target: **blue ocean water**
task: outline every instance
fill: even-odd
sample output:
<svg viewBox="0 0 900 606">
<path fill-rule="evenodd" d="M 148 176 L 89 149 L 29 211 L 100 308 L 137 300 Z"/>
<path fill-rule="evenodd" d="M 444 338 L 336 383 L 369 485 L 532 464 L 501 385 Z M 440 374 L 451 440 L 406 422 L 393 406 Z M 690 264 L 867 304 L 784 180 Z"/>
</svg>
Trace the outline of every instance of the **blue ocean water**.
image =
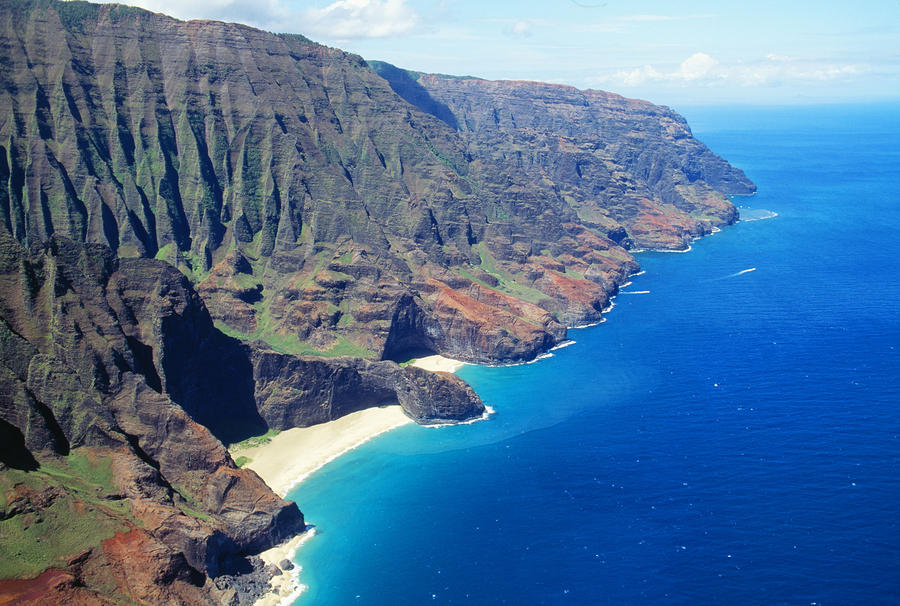
<svg viewBox="0 0 900 606">
<path fill-rule="evenodd" d="M 367 444 L 325 467 L 291 494 L 319 533 L 296 556 L 309 589 L 296 604 L 831 604 L 900 604 L 900 131 L 900 106 L 683 109 L 697 136 L 744 171 L 760 186 L 758 195 L 736 200 L 748 219 L 696 243 L 688 254 L 641 253 L 644 271 L 619 297 L 603 325 L 570 332 L 575 343 L 534 364 L 504 368 L 468 367 L 459 372 L 497 412 L 488 422 L 449 428 L 404 427 Z"/>
</svg>

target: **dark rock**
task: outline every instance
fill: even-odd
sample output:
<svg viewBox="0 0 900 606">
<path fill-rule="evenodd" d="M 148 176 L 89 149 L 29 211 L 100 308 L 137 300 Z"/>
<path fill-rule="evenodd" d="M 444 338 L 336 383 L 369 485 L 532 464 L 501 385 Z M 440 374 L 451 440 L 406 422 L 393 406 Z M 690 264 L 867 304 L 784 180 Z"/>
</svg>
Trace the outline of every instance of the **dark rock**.
<svg viewBox="0 0 900 606">
<path fill-rule="evenodd" d="M 219 439 L 238 440 L 271 428 L 284 429 L 327 421 L 369 406 L 398 402 L 407 414 L 421 423 L 443 423 L 480 417 L 485 407 L 471 389 L 457 377 L 356 358 L 303 358 L 269 350 L 264 343 L 243 343 L 216 330 L 204 305 L 183 274 L 164 262 L 147 259 L 115 259 L 100 247 L 73 242 L 57 235 L 33 255 L 0 229 L 0 306 L 0 378 L 5 386 L 0 395 L 0 429 L 9 440 L 3 442 L 3 464 L 20 469 L 36 468 L 38 459 L 89 447 L 109 462 L 114 485 L 104 495 L 107 500 L 128 499 L 136 516 L 133 530 L 108 542 L 71 566 L 91 568 L 101 558 L 139 561 L 118 582 L 139 587 L 156 601 L 176 599 L 193 603 L 204 577 L 230 577 L 226 589 L 238 596 L 254 592 L 240 584 L 248 570 L 246 557 L 272 546 L 305 529 L 298 507 L 277 497 L 253 471 L 237 469 Z M 7 502 L 2 516 L 19 516 L 30 525 L 40 523 L 40 513 L 59 498 L 72 498 L 59 490 L 50 489 Z M 171 588 L 156 587 L 154 579 L 172 578 Z"/>
<path fill-rule="evenodd" d="M 427 372 L 413 367 L 402 368 L 391 361 L 375 362 L 354 358 L 339 358 L 327 359 L 293 356 L 263 349 L 253 349 L 251 353 L 254 369 L 254 379 L 259 410 L 269 427 L 279 429 L 307 426 L 332 420 L 355 411 L 384 404 L 399 403 L 408 416 L 419 423 L 445 423 L 472 419 L 483 415 L 484 405 L 467 384 L 453 375 Z"/>
</svg>

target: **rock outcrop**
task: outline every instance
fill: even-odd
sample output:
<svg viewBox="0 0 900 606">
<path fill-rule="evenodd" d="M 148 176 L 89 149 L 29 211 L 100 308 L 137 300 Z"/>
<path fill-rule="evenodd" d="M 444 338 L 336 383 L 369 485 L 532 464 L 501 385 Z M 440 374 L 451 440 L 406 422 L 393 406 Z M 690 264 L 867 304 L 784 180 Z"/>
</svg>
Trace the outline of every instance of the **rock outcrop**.
<svg viewBox="0 0 900 606">
<path fill-rule="evenodd" d="M 127 271 L 156 283 L 156 309 L 130 298 L 117 288 L 120 261 L 104 245 L 87 245 L 56 237 L 29 252 L 0 229 L 0 421 L 7 438 L 0 461 L 5 531 L 12 534 L 0 544 L 4 565 L 25 574 L 35 569 L 60 569 L 73 578 L 73 595 L 60 600 L 41 593 L 39 601 L 62 601 L 83 594 L 116 602 L 130 593 L 148 602 L 218 603 L 222 597 L 210 579 L 242 567 L 247 557 L 302 530 L 305 522 L 296 505 L 278 498 L 256 474 L 236 467 L 220 441 L 174 401 L 166 385 L 171 375 L 153 356 L 167 337 L 167 320 L 188 311 L 192 294 L 180 272 L 154 260 L 131 261 Z M 61 592 L 69 585 L 54 582 L 46 591 Z"/>
<path fill-rule="evenodd" d="M 399 403 L 407 416 L 421 424 L 446 424 L 480 417 L 485 411 L 483 403 L 468 385 L 453 374 L 428 372 L 415 367 L 402 368 L 393 362 L 375 362 L 357 358 L 316 359 L 256 349 L 251 352 L 259 411 L 269 427 L 276 429 L 307 426 L 332 420 L 352 412 L 384 404 Z"/>
<path fill-rule="evenodd" d="M 708 234 L 713 226 L 731 223 L 737 218 L 737 211 L 720 193 L 751 194 L 756 187 L 741 173 L 694 138 L 684 118 L 667 108 L 605 92 L 537 82 L 495 81 L 409 72 L 381 62 L 371 62 L 374 69 L 388 80 L 394 90 L 413 104 L 458 129 L 472 160 L 494 168 L 514 183 L 538 191 L 546 189 L 542 180 L 556 185 L 554 198 L 561 198 L 585 227 L 601 232 L 618 243 L 632 243 L 638 247 L 685 249 L 691 238 Z"/>
</svg>

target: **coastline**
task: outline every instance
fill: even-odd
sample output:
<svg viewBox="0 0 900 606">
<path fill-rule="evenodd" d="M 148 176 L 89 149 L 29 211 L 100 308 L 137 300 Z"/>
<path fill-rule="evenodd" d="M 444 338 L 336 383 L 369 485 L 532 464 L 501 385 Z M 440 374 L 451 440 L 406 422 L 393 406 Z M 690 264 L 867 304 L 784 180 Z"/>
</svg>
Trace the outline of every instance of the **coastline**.
<svg viewBox="0 0 900 606">
<path fill-rule="evenodd" d="M 354 412 L 329 422 L 303 428 L 294 428 L 280 432 L 264 444 L 232 451 L 232 457 L 243 456 L 250 460 L 243 466 L 254 471 L 282 498 L 320 468 L 376 437 L 393 429 L 412 423 L 398 403 Z M 255 601 L 254 606 L 290 606 L 307 588 L 300 580 L 301 567 L 292 562 L 299 548 L 316 534 L 315 528 L 309 527 L 306 531 L 259 554 L 265 564 L 281 570 L 269 581 L 270 591 Z M 408 364 L 428 371 L 454 373 L 464 366 L 464 362 L 437 354 L 410 360 Z M 553 351 L 575 344 L 574 340 L 566 339 L 530 361 L 513 365 L 533 363 L 553 355 Z M 615 294 L 602 312 L 605 317 L 615 306 Z M 598 325 L 606 321 L 604 317 L 597 322 L 570 328 L 579 329 Z M 629 278 L 646 273 L 642 270 L 627 277 L 621 288 L 631 285 Z M 486 419 L 495 412 L 489 406 L 484 416 L 467 423 Z M 662 250 L 657 252 L 687 253 L 693 249 L 689 246 L 684 251 Z M 291 561 L 292 567 L 281 568 L 280 563 L 286 560 Z M 634 252 L 651 252 L 643 249 Z"/>
<path fill-rule="evenodd" d="M 254 471 L 282 498 L 312 474 L 330 462 L 384 433 L 413 422 L 397 404 L 356 411 L 329 422 L 302 428 L 294 428 L 280 432 L 264 444 L 231 450 L 232 458 L 245 457 L 249 460 L 243 467 Z M 288 606 L 306 589 L 299 579 L 300 567 L 295 565 L 293 569 L 283 571 L 270 580 L 271 591 L 255 601 L 255 606 Z M 292 559 L 300 547 L 316 534 L 314 528 L 309 530 L 259 554 L 266 564 L 280 567 L 279 562 Z M 463 366 L 464 362 L 437 355 L 433 355 L 412 361 L 411 365 L 435 372 L 454 372 Z"/>
<path fill-rule="evenodd" d="M 403 413 L 399 404 L 359 410 L 329 422 L 303 428 L 294 428 L 280 432 L 264 444 L 231 452 L 233 456 L 241 455 L 251 460 L 243 466 L 254 471 L 282 498 L 320 468 L 376 437 L 391 430 L 414 422 Z M 305 532 L 259 554 L 266 565 L 282 570 L 270 580 L 270 591 L 255 601 L 254 606 L 291 606 L 307 588 L 300 580 L 301 567 L 292 562 L 299 548 L 316 534 L 315 528 L 309 526 Z M 464 366 L 464 362 L 436 354 L 410 360 L 408 364 L 428 371 L 454 373 Z M 507 365 L 531 364 L 554 355 L 553 351 L 576 344 L 574 340 L 567 338 L 531 360 Z M 621 291 L 611 297 L 608 304 L 602 311 L 603 317 L 597 322 L 570 328 L 579 329 L 595 326 L 606 321 L 605 317 L 615 306 L 615 298 Z M 488 406 L 483 417 L 465 422 L 472 423 L 485 419 L 494 414 L 494 410 Z M 646 273 L 642 270 L 627 277 L 619 289 L 631 285 L 630 278 Z M 665 252 L 686 253 L 692 250 L 690 244 L 686 250 L 635 251 L 640 252 Z M 281 569 L 280 563 L 286 560 L 291 561 L 293 568 Z M 650 291 L 639 291 L 631 294 L 643 294 Z"/>
<path fill-rule="evenodd" d="M 321 425 L 288 430 L 275 436 L 269 444 L 241 451 L 242 455 L 263 455 L 264 461 L 262 465 L 255 460 L 245 466 L 254 470 L 279 494 L 283 497 L 322 466 L 387 431 L 414 422 L 405 416 L 398 404 L 362 410 Z M 293 568 L 283 570 L 270 580 L 271 591 L 258 599 L 253 606 L 291 606 L 307 588 L 300 580 L 301 566 L 294 564 Z M 259 555 L 267 565 L 278 567 L 286 559 L 292 562 L 299 548 L 317 533 L 314 527 L 308 527 L 305 532 Z M 435 354 L 411 360 L 406 364 L 430 371 L 455 373 L 468 363 Z M 589 328 L 606 322 L 606 316 L 615 306 L 615 298 L 622 294 L 649 294 L 650 290 L 636 291 L 617 291 L 602 310 L 603 317 L 597 322 L 569 327 L 573 329 Z M 528 361 L 500 365 L 511 366 L 534 363 L 553 356 L 555 351 L 576 344 L 575 340 L 567 338 Z M 690 243 L 684 250 L 660 249 L 639 249 L 631 252 L 640 253 L 650 252 L 685 253 L 692 252 L 693 247 Z M 627 276 L 617 288 L 622 289 L 632 285 L 631 278 L 646 274 L 643 269 Z M 468 424 L 489 418 L 495 411 L 488 406 L 483 417 L 464 422 Z M 693 237 L 692 242 L 723 230 L 715 226 L 711 233 Z M 294 461 L 293 465 L 285 466 L 284 460 Z M 314 446 L 306 451 L 303 444 Z M 425 426 L 444 427 L 444 425 Z"/>
</svg>

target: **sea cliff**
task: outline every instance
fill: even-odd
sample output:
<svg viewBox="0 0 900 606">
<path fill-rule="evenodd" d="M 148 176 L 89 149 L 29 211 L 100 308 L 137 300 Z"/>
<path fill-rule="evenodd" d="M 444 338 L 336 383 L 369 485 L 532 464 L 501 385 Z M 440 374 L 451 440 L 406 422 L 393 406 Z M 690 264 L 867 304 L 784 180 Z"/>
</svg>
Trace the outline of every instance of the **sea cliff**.
<svg viewBox="0 0 900 606">
<path fill-rule="evenodd" d="M 684 248 L 689 239 L 735 219 L 735 209 L 722 195 L 753 191 L 745 176 L 693 138 L 684 120 L 666 108 L 605 93 L 547 84 L 460 79 L 381 69 L 385 81 L 359 57 L 294 36 L 274 35 L 233 23 L 185 22 L 123 6 L 36 1 L 3 3 L 0 26 L 5 64 L 0 79 L 0 220 L 25 246 L 56 234 L 108 246 L 119 256 L 155 257 L 172 263 L 188 274 L 218 324 L 235 337 L 264 340 L 291 353 L 349 354 L 375 359 L 401 359 L 411 350 L 429 350 L 472 361 L 527 359 L 565 337 L 565 326 L 596 320 L 619 283 L 638 267 L 628 247 Z"/>
<path fill-rule="evenodd" d="M 667 108 L 606 93 L 538 83 L 500 82 L 413 73 L 314 43 L 301 36 L 272 34 L 236 24 L 175 19 L 130 7 L 49 0 L 0 1 L 0 347 L 0 463 L 2 486 L 3 561 L 2 595 L 88 602 L 245 603 L 276 571 L 262 567 L 254 555 L 304 528 L 297 505 L 280 500 L 253 472 L 237 468 L 223 445 L 271 430 L 311 425 L 386 402 L 396 402 L 418 423 L 445 423 L 480 417 L 485 408 L 471 388 L 451 375 L 401 367 L 395 361 L 428 351 L 476 362 L 526 361 L 565 339 L 567 326 L 597 321 L 622 282 L 640 268 L 629 250 L 635 247 L 684 249 L 691 239 L 737 219 L 727 195 L 753 192 L 753 183 L 694 138 L 683 119 Z"/>
</svg>

